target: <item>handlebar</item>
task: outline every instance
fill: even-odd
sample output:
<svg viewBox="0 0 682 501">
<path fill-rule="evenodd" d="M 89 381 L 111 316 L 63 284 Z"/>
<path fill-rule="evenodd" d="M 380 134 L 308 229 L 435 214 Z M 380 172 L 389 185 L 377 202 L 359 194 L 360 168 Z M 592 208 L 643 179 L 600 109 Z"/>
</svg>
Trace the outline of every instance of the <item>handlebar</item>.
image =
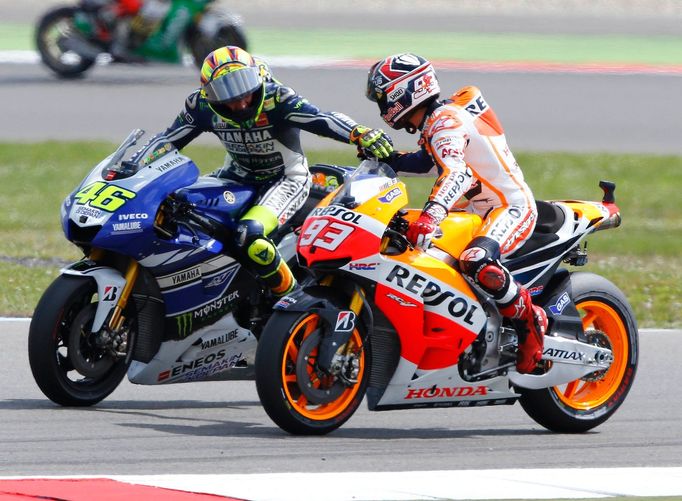
<svg viewBox="0 0 682 501">
<path fill-rule="evenodd" d="M 210 217 L 197 213 L 194 206 L 188 202 L 174 198 L 169 198 L 172 218 L 178 223 L 183 224 L 187 224 L 191 223 L 210 237 L 216 239 L 224 245 L 231 241 L 230 236 L 230 231 L 220 222 Z"/>
</svg>

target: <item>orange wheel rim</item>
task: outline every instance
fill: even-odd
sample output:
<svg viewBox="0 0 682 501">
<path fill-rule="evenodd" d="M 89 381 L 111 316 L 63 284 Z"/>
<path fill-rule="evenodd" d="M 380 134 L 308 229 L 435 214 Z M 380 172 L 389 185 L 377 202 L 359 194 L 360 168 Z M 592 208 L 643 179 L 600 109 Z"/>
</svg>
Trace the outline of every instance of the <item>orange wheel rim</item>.
<svg viewBox="0 0 682 501">
<path fill-rule="evenodd" d="M 286 344 L 281 365 L 281 374 L 284 392 L 289 403 L 298 413 L 312 420 L 322 421 L 335 418 L 344 412 L 359 392 L 365 369 L 365 359 L 364 354 L 360 354 L 359 361 L 358 383 L 346 388 L 336 399 L 327 403 L 319 404 L 309 402 L 306 396 L 300 391 L 298 377 L 296 373 L 296 364 L 299 352 L 299 348 L 304 340 L 316 330 L 320 322 L 320 317 L 316 314 L 311 314 L 302 319 L 293 329 Z M 307 371 L 310 379 L 300 384 L 310 384 L 317 386 L 329 383 L 330 379 L 319 379 L 314 370 L 314 359 L 317 355 L 317 347 L 309 355 L 309 360 Z M 351 351 L 362 350 L 361 336 L 356 328 L 348 342 Z"/>
<path fill-rule="evenodd" d="M 596 408 L 607 402 L 617 391 L 623 379 L 627 366 L 627 361 L 629 357 L 628 331 L 617 311 L 606 303 L 595 301 L 584 301 L 576 305 L 581 316 L 584 331 L 595 330 L 605 335 L 608 339 L 613 356 L 613 362 L 607 371 L 595 381 L 583 379 L 576 380 L 565 385 L 554 387 L 554 391 L 560 400 L 566 405 L 577 410 L 587 410 Z"/>
</svg>

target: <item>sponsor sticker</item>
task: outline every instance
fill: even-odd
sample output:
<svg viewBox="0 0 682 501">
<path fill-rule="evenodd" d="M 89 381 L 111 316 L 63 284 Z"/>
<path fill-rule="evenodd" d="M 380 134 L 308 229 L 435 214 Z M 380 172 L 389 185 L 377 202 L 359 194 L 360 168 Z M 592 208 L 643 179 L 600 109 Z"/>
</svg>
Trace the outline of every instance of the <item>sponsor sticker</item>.
<svg viewBox="0 0 682 501">
<path fill-rule="evenodd" d="M 350 332 L 354 330 L 355 326 L 355 322 L 356 316 L 353 311 L 343 311 L 338 314 L 336 323 L 335 327 L 335 331 L 340 332 Z"/>
<path fill-rule="evenodd" d="M 549 307 L 550 311 L 555 315 L 560 315 L 568 304 L 570 303 L 570 298 L 567 292 L 564 292 L 557 300 L 557 302 Z"/>
</svg>

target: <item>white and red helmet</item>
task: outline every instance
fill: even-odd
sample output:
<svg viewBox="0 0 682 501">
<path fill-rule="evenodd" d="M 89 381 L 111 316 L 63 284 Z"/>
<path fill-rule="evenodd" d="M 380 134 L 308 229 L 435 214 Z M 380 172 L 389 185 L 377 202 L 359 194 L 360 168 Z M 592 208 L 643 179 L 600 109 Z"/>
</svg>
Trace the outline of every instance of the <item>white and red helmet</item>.
<svg viewBox="0 0 682 501">
<path fill-rule="evenodd" d="M 367 85 L 366 96 L 372 101 L 377 102 L 382 119 L 390 126 L 395 129 L 402 129 L 405 125 L 404 118 L 417 108 L 431 102 L 439 96 L 440 89 L 434 69 L 431 63 L 422 57 L 408 53 L 390 56 L 374 64 L 369 71 Z"/>
</svg>

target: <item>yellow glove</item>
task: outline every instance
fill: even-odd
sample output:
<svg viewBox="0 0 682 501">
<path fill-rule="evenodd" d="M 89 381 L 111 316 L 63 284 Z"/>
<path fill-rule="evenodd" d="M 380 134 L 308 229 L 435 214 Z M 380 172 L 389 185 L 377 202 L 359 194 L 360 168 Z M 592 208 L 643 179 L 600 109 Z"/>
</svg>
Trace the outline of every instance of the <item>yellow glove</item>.
<svg viewBox="0 0 682 501">
<path fill-rule="evenodd" d="M 379 129 L 371 129 L 364 126 L 358 125 L 350 132 L 350 142 L 375 157 L 380 159 L 384 159 L 389 157 L 393 151 L 392 141 L 389 136 Z"/>
</svg>

